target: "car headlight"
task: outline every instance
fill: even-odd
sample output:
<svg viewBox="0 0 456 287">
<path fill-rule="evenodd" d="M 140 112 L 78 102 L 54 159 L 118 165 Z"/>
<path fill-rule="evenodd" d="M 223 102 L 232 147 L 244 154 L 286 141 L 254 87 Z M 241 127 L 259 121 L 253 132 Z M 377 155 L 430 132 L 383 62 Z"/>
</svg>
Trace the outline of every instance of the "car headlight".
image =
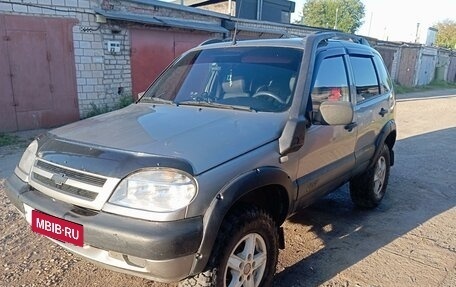
<svg viewBox="0 0 456 287">
<path fill-rule="evenodd" d="M 36 157 L 36 155 L 38 148 L 38 143 L 35 139 L 27 148 L 23 154 L 20 161 L 18 165 L 18 169 L 24 174 L 26 178 L 24 180 L 28 181 L 28 176 L 29 176 Z"/>
<path fill-rule="evenodd" d="M 158 169 L 140 171 L 129 176 L 122 180 L 110 198 L 109 202 L 113 204 L 135 209 L 138 209 L 155 212 L 168 212 L 175 211 L 188 206 L 195 196 L 197 192 L 197 188 L 196 183 L 190 175 L 178 170 L 157 168 Z"/>
</svg>

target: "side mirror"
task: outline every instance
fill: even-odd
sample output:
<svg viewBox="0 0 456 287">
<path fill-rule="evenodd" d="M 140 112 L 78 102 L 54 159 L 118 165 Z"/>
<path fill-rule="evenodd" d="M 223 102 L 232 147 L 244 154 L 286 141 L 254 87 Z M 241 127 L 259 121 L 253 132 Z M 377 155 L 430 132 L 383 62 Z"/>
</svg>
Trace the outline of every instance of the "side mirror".
<svg viewBox="0 0 456 287">
<path fill-rule="evenodd" d="M 139 99 L 144 95 L 145 91 L 141 92 L 137 94 L 137 99 Z"/>
<path fill-rule="evenodd" d="M 347 125 L 352 123 L 354 115 L 354 111 L 352 106 L 350 102 L 338 101 L 326 101 L 320 104 L 320 113 L 324 121 L 329 125 Z"/>
</svg>

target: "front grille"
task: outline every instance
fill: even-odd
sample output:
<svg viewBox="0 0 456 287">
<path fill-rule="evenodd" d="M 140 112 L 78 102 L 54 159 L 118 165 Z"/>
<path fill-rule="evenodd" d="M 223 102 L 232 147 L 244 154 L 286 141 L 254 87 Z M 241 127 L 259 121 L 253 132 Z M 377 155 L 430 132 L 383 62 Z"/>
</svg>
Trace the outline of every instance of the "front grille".
<svg viewBox="0 0 456 287">
<path fill-rule="evenodd" d="M 41 169 L 51 172 L 55 174 L 64 174 L 69 178 L 85 183 L 96 186 L 101 187 L 105 184 L 106 180 L 107 179 L 103 178 L 82 173 L 57 166 L 41 160 L 37 160 L 36 166 L 40 168 Z"/>
<path fill-rule="evenodd" d="M 73 196 L 77 196 L 84 199 L 89 200 L 94 200 L 97 196 L 98 194 L 94 192 L 86 190 L 65 184 L 57 184 L 51 179 L 45 177 L 36 173 L 32 173 L 33 177 L 34 180 L 48 187 L 59 190 L 60 191 Z"/>
<path fill-rule="evenodd" d="M 42 187 L 48 189 L 48 192 L 42 190 L 43 192 L 51 194 L 57 192 L 62 195 L 69 196 L 77 200 L 84 200 L 86 203 L 95 201 L 102 190 L 111 184 L 107 184 L 107 178 L 85 172 L 54 164 L 54 163 L 40 159 L 38 159 L 35 164 L 32 171 L 31 176 L 32 181 L 38 184 Z"/>
</svg>

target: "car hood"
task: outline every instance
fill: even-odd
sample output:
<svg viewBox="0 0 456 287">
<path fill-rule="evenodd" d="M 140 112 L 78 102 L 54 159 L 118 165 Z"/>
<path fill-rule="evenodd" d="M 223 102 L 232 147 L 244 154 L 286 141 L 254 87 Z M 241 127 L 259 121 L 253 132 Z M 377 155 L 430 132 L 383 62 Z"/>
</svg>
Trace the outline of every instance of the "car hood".
<svg viewBox="0 0 456 287">
<path fill-rule="evenodd" d="M 143 104 L 133 104 L 124 109 L 87 119 L 52 130 L 50 133 L 60 139 L 113 149 L 174 158 L 178 158 L 188 161 L 192 167 L 194 174 L 199 174 L 205 171 L 265 144 L 275 140 L 280 136 L 287 114 L 253 112 L 203 107 Z"/>
</svg>

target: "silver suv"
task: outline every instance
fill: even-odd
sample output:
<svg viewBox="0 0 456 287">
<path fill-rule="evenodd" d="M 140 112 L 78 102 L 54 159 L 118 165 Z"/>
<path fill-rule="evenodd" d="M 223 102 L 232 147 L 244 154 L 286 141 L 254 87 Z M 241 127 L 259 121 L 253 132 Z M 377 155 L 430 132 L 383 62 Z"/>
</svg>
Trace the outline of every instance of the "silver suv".
<svg viewBox="0 0 456 287">
<path fill-rule="evenodd" d="M 349 182 L 352 201 L 362 208 L 372 208 L 378 205 L 384 196 L 394 158 L 393 147 L 396 139 L 395 100 L 391 81 L 379 54 L 362 39 L 351 35 L 330 32 L 313 34 L 303 39 L 279 39 L 206 43 L 183 54 L 151 85 L 138 102 L 126 108 L 55 129 L 36 139 L 26 150 L 14 173 L 7 181 L 7 192 L 11 201 L 30 223 L 33 231 L 42 234 L 74 253 L 114 270 L 164 282 L 180 281 L 180 286 L 271 286 L 280 248 L 284 248 L 284 233 L 281 226 L 289 216 L 345 183 Z"/>
</svg>

